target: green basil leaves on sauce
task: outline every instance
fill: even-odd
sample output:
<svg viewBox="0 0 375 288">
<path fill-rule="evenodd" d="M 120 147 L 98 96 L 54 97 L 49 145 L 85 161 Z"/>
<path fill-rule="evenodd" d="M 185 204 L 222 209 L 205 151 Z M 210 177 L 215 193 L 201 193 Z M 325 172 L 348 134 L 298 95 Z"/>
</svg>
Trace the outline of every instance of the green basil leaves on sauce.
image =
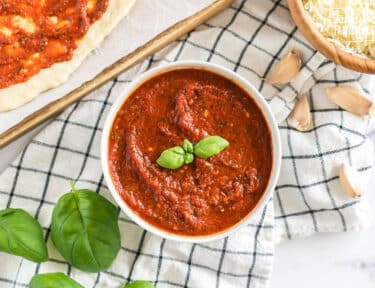
<svg viewBox="0 0 375 288">
<path fill-rule="evenodd" d="M 131 283 L 129 283 L 122 288 L 155 288 L 155 286 L 149 282 L 147 281 L 143 281 L 139 280 L 141 281 L 135 281 Z"/>
<path fill-rule="evenodd" d="M 194 154 L 190 153 L 186 153 L 184 156 L 185 162 L 185 164 L 189 164 L 193 162 L 194 160 Z"/>
<path fill-rule="evenodd" d="M 194 152 L 197 157 L 203 158 L 205 159 L 218 154 L 226 148 L 229 144 L 229 142 L 223 138 L 219 136 L 208 136 L 197 143 L 194 147 Z"/>
<path fill-rule="evenodd" d="M 189 140 L 185 139 L 183 143 L 183 148 L 186 153 L 193 153 L 194 151 L 194 147 L 193 145 Z"/>
<path fill-rule="evenodd" d="M 218 154 L 226 148 L 229 144 L 229 142 L 223 138 L 219 136 L 209 136 L 196 143 L 198 144 L 193 145 L 189 140 L 185 139 L 183 143 L 182 147 L 178 146 L 164 150 L 156 161 L 158 165 L 164 168 L 171 169 L 177 169 L 181 167 L 185 164 L 189 164 L 193 162 L 195 156 L 205 159 Z"/>
<path fill-rule="evenodd" d="M 34 262 L 43 262 L 48 260 L 48 253 L 43 236 L 43 231 L 41 225 L 32 216 L 22 209 L 15 209 L 9 208 L 0 211 L 0 251 L 19 256 Z"/>
<path fill-rule="evenodd" d="M 179 146 L 175 146 L 177 147 L 170 148 L 162 152 L 160 156 L 157 160 L 158 165 L 165 168 L 171 169 L 175 169 L 179 168 L 184 165 L 185 161 L 185 153 L 184 149 Z"/>
<path fill-rule="evenodd" d="M 95 192 L 88 190 L 77 190 L 72 183 L 72 191 L 62 196 L 58 201 L 53 211 L 51 230 L 51 237 L 54 244 L 57 249 L 66 260 L 73 266 L 83 271 L 90 272 L 98 272 L 106 269 L 110 266 L 117 255 L 120 248 L 120 233 L 118 223 L 118 215 L 117 208 L 109 201 Z"/>
<path fill-rule="evenodd" d="M 47 273 L 45 274 L 40 274 L 33 276 L 28 287 L 33 288 L 84 288 L 84 287 L 69 277 L 62 273 Z"/>
</svg>

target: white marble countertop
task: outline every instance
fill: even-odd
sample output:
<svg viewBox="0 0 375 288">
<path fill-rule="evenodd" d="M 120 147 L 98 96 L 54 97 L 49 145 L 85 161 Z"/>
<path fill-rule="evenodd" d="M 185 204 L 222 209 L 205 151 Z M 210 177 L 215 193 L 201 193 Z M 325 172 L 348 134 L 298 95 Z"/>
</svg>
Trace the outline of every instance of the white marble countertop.
<svg viewBox="0 0 375 288">
<path fill-rule="evenodd" d="M 273 272 L 271 288 L 277 288 L 281 287 L 296 288 L 338 287 L 343 288 L 373 288 L 375 284 L 375 226 L 365 231 L 360 232 L 321 234 L 305 239 L 290 241 L 282 244 L 276 247 L 275 263 Z M 36 132 L 37 131 L 33 131 L 20 139 L 16 142 L 4 149 L 0 150 L 0 172 L 2 171 Z M 368 197 L 375 208 L 375 195 L 373 187 L 375 187 L 375 169 L 374 169 L 368 191 Z M 375 144 L 375 132 L 370 136 Z"/>
</svg>

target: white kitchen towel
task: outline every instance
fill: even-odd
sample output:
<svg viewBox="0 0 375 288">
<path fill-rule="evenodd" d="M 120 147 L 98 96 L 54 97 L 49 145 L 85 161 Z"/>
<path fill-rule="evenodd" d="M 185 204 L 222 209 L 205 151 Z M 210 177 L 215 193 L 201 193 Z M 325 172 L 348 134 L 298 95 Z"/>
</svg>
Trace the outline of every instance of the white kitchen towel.
<svg viewBox="0 0 375 288">
<path fill-rule="evenodd" d="M 307 236 L 317 232 L 336 232 L 360 229 L 369 224 L 370 216 L 366 199 L 354 200 L 346 196 L 339 184 L 337 166 L 342 162 L 349 163 L 359 170 L 365 183 L 368 178 L 372 164 L 371 145 L 366 135 L 369 119 L 355 116 L 340 109 L 327 99 L 324 92 L 325 87 L 339 85 L 355 85 L 365 90 L 369 89 L 371 78 L 339 68 L 327 61 L 308 44 L 298 32 L 290 16 L 285 1 L 268 0 L 256 1 L 237 0 L 232 6 L 219 15 L 139 65 L 75 104 L 58 117 L 27 146 L 20 155 L 0 177 L 0 209 L 7 207 L 18 207 L 26 209 L 40 221 L 44 229 L 50 255 L 50 262 L 36 264 L 11 255 L 0 254 L 0 269 L 0 287 L 26 287 L 31 277 L 36 273 L 61 271 L 66 273 L 88 288 L 119 287 L 128 281 L 144 279 L 155 283 L 159 287 L 267 287 L 272 268 L 275 243 L 281 240 Z M 144 231 L 121 213 L 120 220 L 122 247 L 116 260 L 108 270 L 97 274 L 84 273 L 68 265 L 51 244 L 49 229 L 52 209 L 58 198 L 69 190 L 69 180 L 75 180 L 78 188 L 90 188 L 111 200 L 101 172 L 99 156 L 100 140 L 104 119 L 113 102 L 122 92 L 131 79 L 151 67 L 174 61 L 187 59 L 210 61 L 230 68 L 248 79 L 264 96 L 270 103 L 280 120 L 285 119 L 297 96 L 306 90 L 309 95 L 313 117 L 313 129 L 302 133 L 291 128 L 285 120 L 280 123 L 283 151 L 281 175 L 273 198 L 264 209 L 247 226 L 225 239 L 205 244 L 184 244 L 167 241 Z M 292 48 L 299 50 L 303 58 L 304 66 L 300 77 L 286 86 L 269 86 L 264 80 L 276 62 Z"/>
</svg>

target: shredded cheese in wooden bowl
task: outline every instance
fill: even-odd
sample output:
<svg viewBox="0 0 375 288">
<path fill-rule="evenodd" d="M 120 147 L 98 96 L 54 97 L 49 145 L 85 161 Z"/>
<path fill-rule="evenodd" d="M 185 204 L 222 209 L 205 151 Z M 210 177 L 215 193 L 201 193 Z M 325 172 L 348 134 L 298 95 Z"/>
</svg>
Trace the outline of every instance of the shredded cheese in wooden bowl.
<svg viewBox="0 0 375 288">
<path fill-rule="evenodd" d="M 375 59 L 375 0 L 302 0 L 304 7 L 309 13 L 322 35 L 347 51 L 356 54 Z"/>
</svg>

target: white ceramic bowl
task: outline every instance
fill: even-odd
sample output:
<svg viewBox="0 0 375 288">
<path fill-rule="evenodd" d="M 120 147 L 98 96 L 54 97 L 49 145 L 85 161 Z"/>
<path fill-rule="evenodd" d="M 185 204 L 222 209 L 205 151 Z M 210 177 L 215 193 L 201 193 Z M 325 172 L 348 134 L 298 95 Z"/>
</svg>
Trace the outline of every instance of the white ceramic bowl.
<svg viewBox="0 0 375 288">
<path fill-rule="evenodd" d="M 101 160 L 104 176 L 109 189 L 116 202 L 127 215 L 140 226 L 148 231 L 167 239 L 178 241 L 200 243 L 224 238 L 246 224 L 253 218 L 255 214 L 263 209 L 269 200 L 274 190 L 279 174 L 281 163 L 281 144 L 279 131 L 274 117 L 267 103 L 258 91 L 246 80 L 242 77 L 228 69 L 211 63 L 196 61 L 180 61 L 152 69 L 142 74 L 135 79 L 115 102 L 112 107 L 107 117 L 102 135 L 101 148 Z M 108 146 L 109 134 L 116 114 L 128 97 L 137 88 L 146 81 L 160 73 L 181 68 L 196 68 L 203 69 L 214 72 L 231 80 L 242 88 L 252 96 L 262 111 L 268 123 L 272 138 L 273 152 L 273 163 L 270 178 L 265 192 L 253 210 L 239 222 L 233 226 L 227 229 L 214 234 L 201 236 L 187 236 L 173 233 L 163 230 L 148 223 L 133 211 L 120 196 L 115 187 L 111 178 L 108 162 Z"/>
</svg>

